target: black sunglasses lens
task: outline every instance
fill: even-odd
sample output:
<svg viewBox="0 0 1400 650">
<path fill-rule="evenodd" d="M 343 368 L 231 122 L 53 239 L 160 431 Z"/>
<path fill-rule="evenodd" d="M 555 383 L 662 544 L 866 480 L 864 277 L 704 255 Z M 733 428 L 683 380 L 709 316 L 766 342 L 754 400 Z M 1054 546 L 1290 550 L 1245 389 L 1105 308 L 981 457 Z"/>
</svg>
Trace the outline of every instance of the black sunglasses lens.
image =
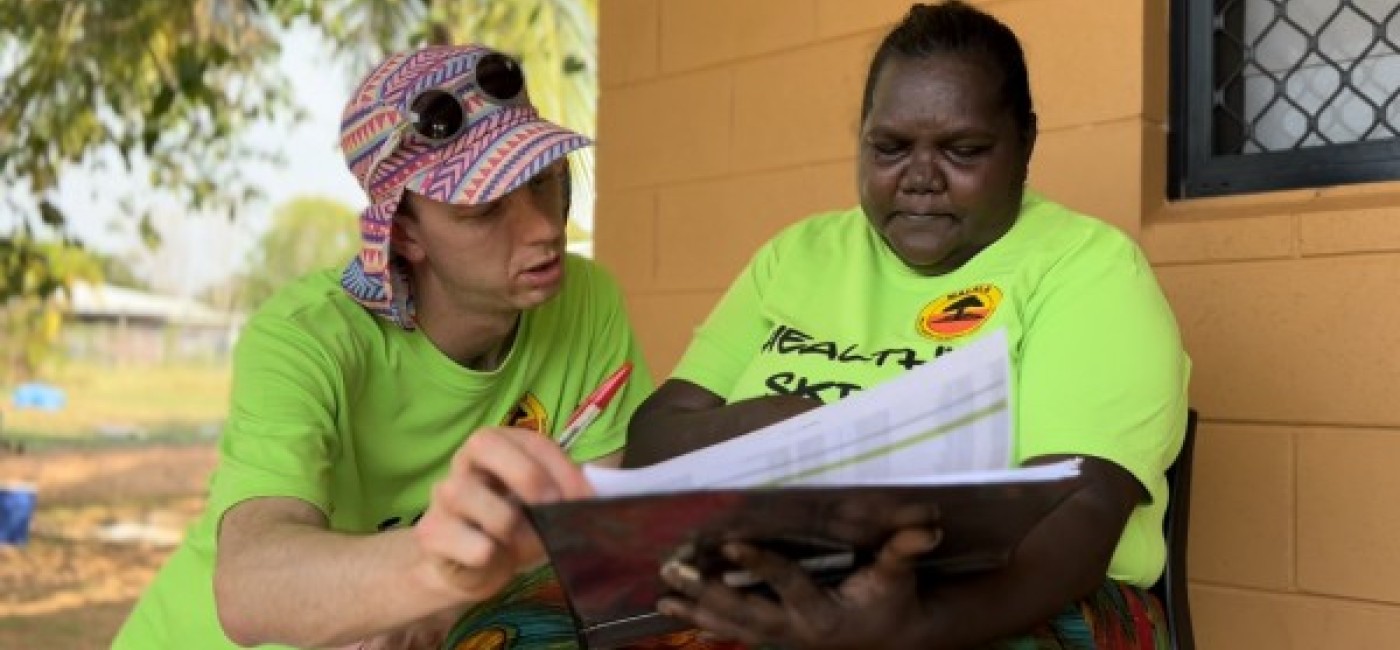
<svg viewBox="0 0 1400 650">
<path fill-rule="evenodd" d="M 418 96 L 413 102 L 411 109 L 417 117 L 414 128 L 419 135 L 431 141 L 438 142 L 458 135 L 466 119 L 461 105 L 455 96 L 440 90 L 429 90 Z"/>
<path fill-rule="evenodd" d="M 481 57 L 476 67 L 476 79 L 479 87 L 485 94 L 498 101 L 507 101 L 516 98 L 524 87 L 524 78 L 519 66 L 514 60 L 502 54 L 492 53 Z"/>
</svg>

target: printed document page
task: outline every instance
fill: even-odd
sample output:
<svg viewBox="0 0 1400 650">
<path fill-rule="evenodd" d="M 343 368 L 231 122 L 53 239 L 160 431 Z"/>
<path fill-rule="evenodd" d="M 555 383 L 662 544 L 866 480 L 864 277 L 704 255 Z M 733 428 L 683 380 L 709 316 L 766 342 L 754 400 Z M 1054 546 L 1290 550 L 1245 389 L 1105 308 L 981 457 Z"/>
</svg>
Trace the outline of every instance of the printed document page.
<svg viewBox="0 0 1400 650">
<path fill-rule="evenodd" d="M 998 331 L 875 387 L 742 436 L 645 468 L 622 470 L 588 467 L 585 472 L 601 497 L 673 491 L 791 485 L 842 485 L 928 482 L 929 477 L 992 471 L 981 480 L 1005 479 L 1012 460 L 1012 413 L 1009 359 L 1005 331 Z M 956 482 L 973 482 L 977 475 L 956 477 Z"/>
</svg>

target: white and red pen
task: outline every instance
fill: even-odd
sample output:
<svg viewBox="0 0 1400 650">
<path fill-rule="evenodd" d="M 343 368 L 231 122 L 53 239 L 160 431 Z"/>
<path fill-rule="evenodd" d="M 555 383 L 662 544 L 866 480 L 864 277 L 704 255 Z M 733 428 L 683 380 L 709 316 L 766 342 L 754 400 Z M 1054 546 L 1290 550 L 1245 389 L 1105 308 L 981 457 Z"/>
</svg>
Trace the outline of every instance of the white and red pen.
<svg viewBox="0 0 1400 650">
<path fill-rule="evenodd" d="M 625 363 L 607 378 L 584 400 L 570 417 L 559 437 L 559 445 L 567 451 L 585 428 L 594 422 L 627 381 L 632 370 L 632 362 Z"/>
</svg>

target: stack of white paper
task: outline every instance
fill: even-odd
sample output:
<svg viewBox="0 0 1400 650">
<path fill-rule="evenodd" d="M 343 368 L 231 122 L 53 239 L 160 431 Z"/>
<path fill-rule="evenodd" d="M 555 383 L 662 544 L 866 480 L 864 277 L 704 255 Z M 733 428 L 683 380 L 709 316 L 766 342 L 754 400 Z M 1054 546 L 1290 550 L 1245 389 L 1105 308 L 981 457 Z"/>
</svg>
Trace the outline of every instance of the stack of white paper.
<svg viewBox="0 0 1400 650">
<path fill-rule="evenodd" d="M 645 468 L 622 470 L 588 467 L 585 472 L 601 497 L 686 490 L 789 485 L 929 484 L 977 483 L 1016 480 L 1049 480 L 1078 474 L 1078 461 L 1021 469 L 1012 469 L 1012 399 L 1007 341 L 1002 330 L 870 389 L 740 437 Z"/>
</svg>

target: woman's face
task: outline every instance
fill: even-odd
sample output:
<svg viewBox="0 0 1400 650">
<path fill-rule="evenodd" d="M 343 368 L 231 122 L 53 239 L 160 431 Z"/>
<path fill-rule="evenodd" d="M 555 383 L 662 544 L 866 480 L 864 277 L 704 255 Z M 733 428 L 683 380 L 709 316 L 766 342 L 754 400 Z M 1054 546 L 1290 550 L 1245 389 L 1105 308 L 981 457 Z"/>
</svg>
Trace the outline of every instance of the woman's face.
<svg viewBox="0 0 1400 650">
<path fill-rule="evenodd" d="M 861 205 L 870 222 L 905 265 L 925 275 L 942 275 L 958 268 L 1009 230 L 1019 211 L 1027 167 L 1034 140 L 1034 126 L 1022 130 L 1000 93 L 1001 73 L 970 58 L 946 55 L 920 59 L 893 57 L 886 62 L 875 83 L 871 106 L 860 131 L 858 178 Z"/>
</svg>

